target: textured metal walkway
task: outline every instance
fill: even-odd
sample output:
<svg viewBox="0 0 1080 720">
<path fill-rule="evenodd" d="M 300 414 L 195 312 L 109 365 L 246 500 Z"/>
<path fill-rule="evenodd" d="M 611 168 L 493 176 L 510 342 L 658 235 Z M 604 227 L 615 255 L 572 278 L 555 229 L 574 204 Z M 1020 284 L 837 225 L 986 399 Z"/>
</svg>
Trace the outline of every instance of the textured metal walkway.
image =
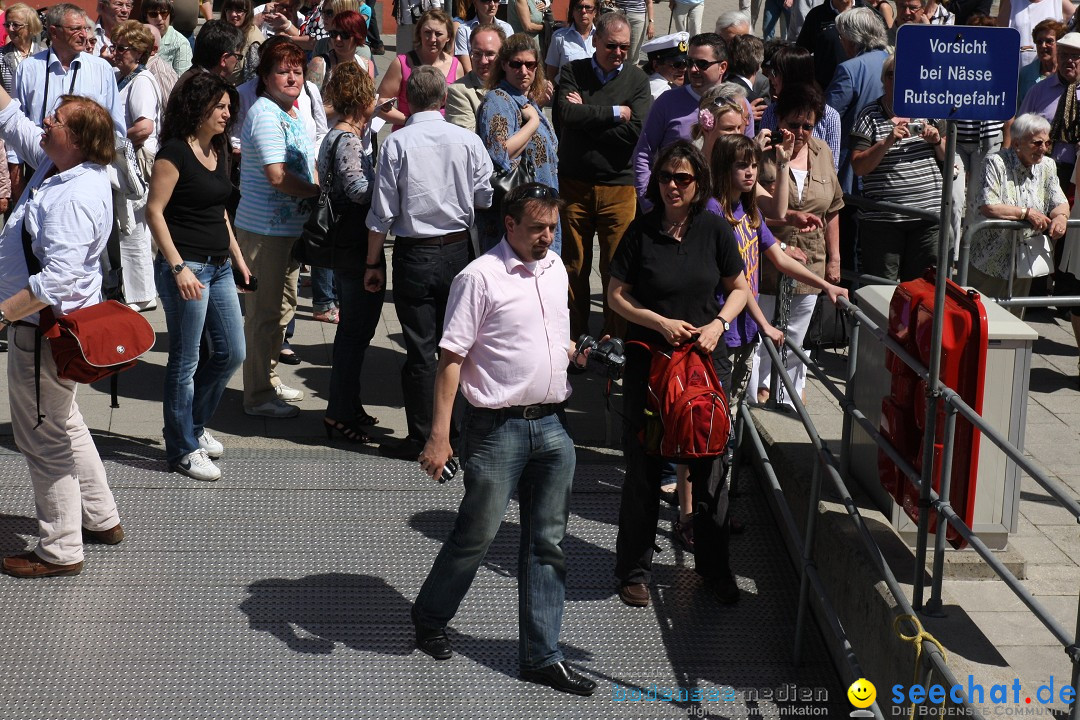
<svg viewBox="0 0 1080 720">
<path fill-rule="evenodd" d="M 645 610 L 624 607 L 614 594 L 612 571 L 621 472 L 615 466 L 579 465 L 566 548 L 569 560 L 568 601 L 562 639 L 570 661 L 600 684 L 593 698 L 574 698 L 517 681 L 516 567 L 518 524 L 513 506 L 453 627 L 454 659 L 440 664 L 413 650 L 408 608 L 452 522 L 461 493 L 460 482 L 437 487 L 408 464 L 340 450 L 228 451 L 222 481 L 206 485 L 166 472 L 157 450 L 131 446 L 101 447 L 128 537 L 119 547 L 88 546 L 82 576 L 30 582 L 0 576 L 0 718 L 76 720 L 247 718 L 486 718 L 843 717 L 849 709 L 818 634 L 811 632 L 802 668 L 789 662 L 798 584 L 756 481 L 745 477 L 737 511 L 749 529 L 733 542 L 733 563 L 745 596 L 736 608 L 721 608 L 702 592 L 697 577 L 671 545 L 669 509 L 662 512 L 653 606 Z M 9 449 L 0 449 L 0 550 L 9 554 L 33 545 L 36 527 L 25 461 Z M 632 700 L 642 689 L 647 699 L 654 684 L 660 690 L 701 691 L 702 701 Z M 791 694 L 791 684 L 827 693 L 829 701 L 809 704 L 766 699 Z"/>
</svg>

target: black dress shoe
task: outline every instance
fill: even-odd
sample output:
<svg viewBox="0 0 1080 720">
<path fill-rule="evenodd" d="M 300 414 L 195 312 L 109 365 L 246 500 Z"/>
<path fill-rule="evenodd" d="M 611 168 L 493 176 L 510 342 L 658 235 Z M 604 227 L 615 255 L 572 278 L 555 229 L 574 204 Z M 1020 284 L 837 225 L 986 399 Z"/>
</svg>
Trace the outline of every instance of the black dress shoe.
<svg viewBox="0 0 1080 720">
<path fill-rule="evenodd" d="M 279 353 L 279 363 L 296 366 L 300 364 L 301 360 L 295 352 L 291 352 L 289 353 Z"/>
<path fill-rule="evenodd" d="M 537 669 L 524 669 L 520 671 L 519 678 L 525 681 L 549 686 L 561 692 L 583 696 L 591 696 L 596 688 L 596 683 L 574 671 L 562 660 L 553 664 Z"/>
<path fill-rule="evenodd" d="M 407 438 L 398 442 L 381 444 L 379 449 L 382 456 L 387 457 L 411 461 L 416 461 L 419 457 L 424 447 L 424 443 L 411 438 Z"/>
<path fill-rule="evenodd" d="M 436 660 L 446 660 L 451 658 L 453 654 L 451 644 L 444 628 L 426 628 L 414 622 L 417 648 Z"/>
</svg>

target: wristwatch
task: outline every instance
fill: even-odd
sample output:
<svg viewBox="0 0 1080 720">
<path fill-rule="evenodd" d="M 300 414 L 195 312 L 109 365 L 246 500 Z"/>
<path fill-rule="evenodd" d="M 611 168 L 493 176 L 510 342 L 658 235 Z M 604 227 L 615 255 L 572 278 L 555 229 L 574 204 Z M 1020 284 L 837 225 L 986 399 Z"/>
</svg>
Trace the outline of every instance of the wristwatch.
<svg viewBox="0 0 1080 720">
<path fill-rule="evenodd" d="M 788 245 L 786 242 L 780 242 L 779 245 L 780 250 L 786 252 Z"/>
<path fill-rule="evenodd" d="M 730 329 L 730 323 L 721 316 L 719 314 L 716 319 L 722 323 L 723 329 L 726 334 Z"/>
<path fill-rule="evenodd" d="M 171 271 L 175 276 L 179 274 L 187 267 L 185 262 L 181 262 L 176 265 L 171 267 Z"/>
<path fill-rule="evenodd" d="M 0 325 L 7 327 L 13 323 L 8 319 L 7 319 L 2 309 L 0 309 Z"/>
</svg>

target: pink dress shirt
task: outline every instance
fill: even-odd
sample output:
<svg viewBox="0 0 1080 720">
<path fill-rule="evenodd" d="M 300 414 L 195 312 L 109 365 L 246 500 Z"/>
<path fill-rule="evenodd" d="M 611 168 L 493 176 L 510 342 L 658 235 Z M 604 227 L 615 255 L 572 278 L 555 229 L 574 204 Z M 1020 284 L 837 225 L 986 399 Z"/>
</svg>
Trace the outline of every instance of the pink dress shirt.
<svg viewBox="0 0 1080 720">
<path fill-rule="evenodd" d="M 570 340 L 569 315 L 567 301 L 568 277 L 561 259 L 550 251 L 543 260 L 524 263 L 504 238 L 497 246 L 471 263 L 454 279 L 450 290 L 440 347 L 465 358 L 460 372 L 460 389 L 467 401 L 475 407 L 494 409 L 512 406 L 564 402 L 572 391 L 566 373 Z"/>
</svg>

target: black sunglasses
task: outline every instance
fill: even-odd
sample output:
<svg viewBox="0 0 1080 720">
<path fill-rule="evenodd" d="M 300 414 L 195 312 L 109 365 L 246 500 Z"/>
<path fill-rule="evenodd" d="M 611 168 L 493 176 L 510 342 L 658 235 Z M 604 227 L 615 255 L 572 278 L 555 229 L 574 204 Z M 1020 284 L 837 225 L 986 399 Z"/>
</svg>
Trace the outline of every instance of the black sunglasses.
<svg viewBox="0 0 1080 720">
<path fill-rule="evenodd" d="M 531 61 L 509 60 L 507 63 L 509 67 L 516 70 L 519 70 L 523 67 L 531 71 L 535 70 L 537 66 L 537 61 Z"/>
<path fill-rule="evenodd" d="M 660 185 L 665 185 L 674 181 L 677 187 L 684 188 L 697 180 L 693 174 L 685 172 L 677 172 L 673 173 L 668 171 L 661 171 L 657 173 L 657 179 Z"/>
<path fill-rule="evenodd" d="M 678 60 L 673 60 L 668 63 L 673 69 L 682 71 L 688 67 L 688 61 L 684 59 L 676 59 Z"/>
<path fill-rule="evenodd" d="M 327 34 L 330 38 L 338 40 L 348 40 L 353 38 L 353 35 L 351 33 L 339 30 L 332 30 Z"/>
<path fill-rule="evenodd" d="M 699 59 L 692 59 L 688 61 L 690 65 L 699 70 L 704 71 L 710 68 L 710 67 L 721 63 L 721 61 L 710 61 L 698 58 Z"/>
<path fill-rule="evenodd" d="M 606 46 L 607 49 L 612 51 L 616 50 L 620 50 L 624 52 L 629 52 L 631 45 L 628 43 L 624 44 L 618 43 L 607 43 Z"/>
<path fill-rule="evenodd" d="M 812 131 L 815 126 L 811 124 L 795 123 L 785 123 L 785 125 L 788 130 L 795 131 L 801 130 L 808 131 Z"/>
<path fill-rule="evenodd" d="M 539 183 L 532 183 L 514 189 L 511 193 L 517 200 L 529 199 L 552 200 L 558 200 L 559 196 L 557 191 L 552 187 Z"/>
</svg>

